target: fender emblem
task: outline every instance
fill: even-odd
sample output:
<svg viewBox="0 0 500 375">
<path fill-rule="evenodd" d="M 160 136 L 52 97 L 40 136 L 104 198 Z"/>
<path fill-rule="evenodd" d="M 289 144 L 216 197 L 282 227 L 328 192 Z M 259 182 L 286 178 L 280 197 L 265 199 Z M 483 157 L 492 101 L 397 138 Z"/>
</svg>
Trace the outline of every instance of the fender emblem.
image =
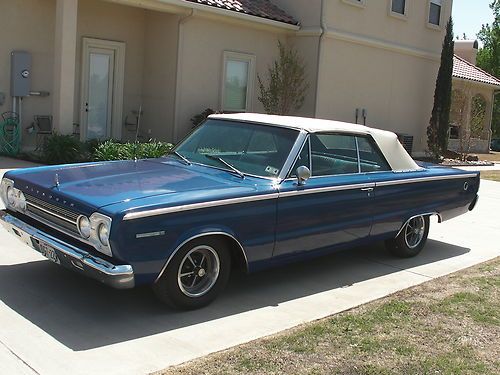
<svg viewBox="0 0 500 375">
<path fill-rule="evenodd" d="M 162 236 L 165 235 L 165 231 L 156 231 L 158 232 L 154 232 L 144 233 L 136 234 L 136 238 L 138 239 L 142 238 L 146 238 L 158 236 Z"/>
</svg>

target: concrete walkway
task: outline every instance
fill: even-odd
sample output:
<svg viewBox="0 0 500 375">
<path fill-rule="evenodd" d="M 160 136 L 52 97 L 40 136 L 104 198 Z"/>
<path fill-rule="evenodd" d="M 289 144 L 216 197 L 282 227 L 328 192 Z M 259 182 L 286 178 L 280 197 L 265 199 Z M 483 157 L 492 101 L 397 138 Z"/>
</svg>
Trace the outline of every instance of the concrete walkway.
<svg viewBox="0 0 500 375">
<path fill-rule="evenodd" d="M 500 183 L 482 180 L 479 203 L 474 211 L 451 221 L 441 224 L 432 223 L 429 243 L 419 257 L 411 259 L 396 259 L 387 255 L 381 245 L 354 249 L 316 260 L 248 276 L 240 275 L 233 276 L 229 287 L 215 303 L 202 310 L 190 312 L 174 312 L 157 303 L 148 288 L 128 291 L 115 291 L 50 263 L 18 242 L 2 229 L 0 233 L 0 374 L 144 374 L 218 351 L 351 308 L 406 288 L 496 257 L 500 255 L 500 219 Z M 1 158 L 0 168 L 12 168 L 13 163 Z"/>
</svg>

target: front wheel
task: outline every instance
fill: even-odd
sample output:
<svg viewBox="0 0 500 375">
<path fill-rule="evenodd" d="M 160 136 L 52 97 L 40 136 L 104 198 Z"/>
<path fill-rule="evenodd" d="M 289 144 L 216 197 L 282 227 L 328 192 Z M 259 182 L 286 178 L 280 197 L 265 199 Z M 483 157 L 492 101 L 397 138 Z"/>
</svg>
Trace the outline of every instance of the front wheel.
<svg viewBox="0 0 500 375">
<path fill-rule="evenodd" d="M 200 308 L 209 304 L 216 298 L 228 282 L 231 265 L 231 259 L 228 248 L 224 242 L 213 238 L 200 238 L 185 245 L 177 252 L 158 281 L 153 286 L 153 290 L 158 299 L 174 308 L 189 310 Z"/>
<path fill-rule="evenodd" d="M 396 256 L 406 258 L 412 257 L 418 255 L 425 245 L 428 236 L 430 220 L 428 216 L 418 216 L 413 218 L 412 218 L 405 224 L 397 237 L 386 241 L 386 246 L 391 253 Z"/>
</svg>

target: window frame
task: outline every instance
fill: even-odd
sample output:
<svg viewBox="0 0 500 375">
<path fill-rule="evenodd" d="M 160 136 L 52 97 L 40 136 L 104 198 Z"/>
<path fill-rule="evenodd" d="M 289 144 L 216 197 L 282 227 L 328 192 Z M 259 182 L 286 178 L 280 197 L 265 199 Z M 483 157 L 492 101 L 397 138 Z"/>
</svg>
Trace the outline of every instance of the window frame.
<svg viewBox="0 0 500 375">
<path fill-rule="evenodd" d="M 222 65 L 220 107 L 224 113 L 229 113 L 248 112 L 252 110 L 253 106 L 253 97 L 255 82 L 255 77 L 256 55 L 247 53 L 228 51 L 223 51 L 223 60 Z M 226 84 L 227 62 L 229 61 L 248 62 L 248 73 L 247 82 L 246 99 L 245 108 L 237 109 L 228 109 L 225 105 Z"/>
<path fill-rule="evenodd" d="M 427 3 L 426 24 L 427 27 L 434 30 L 439 31 L 443 30 L 443 19 L 444 9 L 446 2 L 446 0 L 428 0 Z M 439 24 L 437 25 L 433 23 L 430 22 L 429 17 L 430 19 L 431 3 L 440 6 Z M 437 3 L 439 2 L 440 4 Z"/>
<path fill-rule="evenodd" d="M 409 16 L 409 0 L 404 0 L 404 13 L 399 13 L 392 10 L 392 7 L 394 0 L 389 0 L 388 3 L 388 15 L 392 17 L 400 20 L 407 21 Z"/>
<path fill-rule="evenodd" d="M 379 173 L 390 173 L 394 172 L 387 159 L 377 143 L 370 134 L 362 134 L 339 132 L 332 131 L 334 132 L 320 132 L 308 133 L 302 145 L 295 156 L 292 164 L 286 175 L 287 176 L 283 181 L 297 180 L 296 177 L 292 177 L 293 168 L 296 164 L 301 153 L 306 145 L 309 149 L 309 168 L 311 172 L 311 179 L 336 177 L 341 176 L 346 176 L 363 175 Z M 335 174 L 318 176 L 313 176 L 312 161 L 312 150 L 310 138 L 312 134 L 335 135 L 353 136 L 355 138 L 357 158 L 358 158 L 358 172 L 352 173 Z M 365 172 L 361 172 L 361 162 L 358 142 L 358 138 L 367 138 L 370 143 L 381 156 L 389 168 L 389 170 Z"/>
<path fill-rule="evenodd" d="M 365 8 L 366 4 L 366 0 L 342 0 L 343 3 L 354 6 L 360 8 Z"/>
</svg>

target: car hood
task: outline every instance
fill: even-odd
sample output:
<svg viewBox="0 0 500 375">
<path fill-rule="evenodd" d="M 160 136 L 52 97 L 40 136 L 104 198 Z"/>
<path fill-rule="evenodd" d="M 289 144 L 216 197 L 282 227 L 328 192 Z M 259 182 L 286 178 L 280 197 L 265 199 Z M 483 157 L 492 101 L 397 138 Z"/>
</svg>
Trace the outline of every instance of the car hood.
<svg viewBox="0 0 500 375">
<path fill-rule="evenodd" d="M 198 190 L 209 190 L 230 189 L 241 185 L 241 179 L 232 176 L 227 172 L 200 166 L 188 166 L 174 160 L 166 158 L 134 161 L 124 161 L 32 168 L 13 172 L 7 175 L 14 178 L 21 189 L 48 191 L 55 196 L 60 196 L 100 208 L 108 205 L 155 196 Z"/>
</svg>

